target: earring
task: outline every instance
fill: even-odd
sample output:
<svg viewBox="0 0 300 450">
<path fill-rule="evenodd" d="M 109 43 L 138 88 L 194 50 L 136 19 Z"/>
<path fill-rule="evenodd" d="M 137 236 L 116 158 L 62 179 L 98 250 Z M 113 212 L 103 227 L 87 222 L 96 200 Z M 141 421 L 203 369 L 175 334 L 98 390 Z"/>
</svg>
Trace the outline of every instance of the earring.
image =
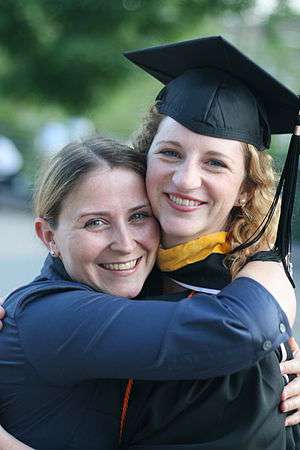
<svg viewBox="0 0 300 450">
<path fill-rule="evenodd" d="M 240 207 L 243 208 L 245 207 L 246 203 L 246 199 L 244 199 L 240 200 L 239 204 L 240 202 Z"/>
<path fill-rule="evenodd" d="M 56 257 L 56 252 L 54 251 L 52 247 L 52 243 L 50 243 L 50 247 L 49 250 L 50 254 L 52 257 Z"/>
</svg>

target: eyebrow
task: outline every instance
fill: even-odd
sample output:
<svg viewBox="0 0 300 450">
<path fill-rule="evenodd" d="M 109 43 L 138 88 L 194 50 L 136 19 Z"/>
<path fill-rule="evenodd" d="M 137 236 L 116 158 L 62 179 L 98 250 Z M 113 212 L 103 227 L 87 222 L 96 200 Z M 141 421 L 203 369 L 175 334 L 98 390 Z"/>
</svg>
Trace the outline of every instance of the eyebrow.
<svg viewBox="0 0 300 450">
<path fill-rule="evenodd" d="M 155 143 L 156 147 L 157 146 L 161 144 L 169 144 L 179 147 L 181 147 L 181 145 L 179 141 L 169 140 L 161 140 Z"/>
<path fill-rule="evenodd" d="M 209 155 L 218 157 L 227 159 L 231 161 L 234 161 L 234 158 L 221 152 L 213 150 L 208 150 L 207 153 Z"/>
<path fill-rule="evenodd" d="M 101 211 L 97 210 L 99 211 L 87 211 L 80 214 L 76 219 L 77 220 L 79 220 L 87 216 L 109 216 L 111 212 L 103 210 Z M 143 208 L 150 207 L 150 203 L 144 203 L 142 204 L 129 209 L 128 212 L 131 213 L 135 211 L 139 210 Z"/>
</svg>

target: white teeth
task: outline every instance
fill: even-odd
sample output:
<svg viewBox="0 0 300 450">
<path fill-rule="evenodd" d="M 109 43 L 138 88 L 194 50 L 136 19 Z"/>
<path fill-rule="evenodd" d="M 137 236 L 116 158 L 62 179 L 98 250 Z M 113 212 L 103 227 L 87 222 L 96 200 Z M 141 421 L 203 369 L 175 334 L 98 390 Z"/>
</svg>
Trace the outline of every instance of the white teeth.
<svg viewBox="0 0 300 450">
<path fill-rule="evenodd" d="M 115 263 L 101 264 L 102 267 L 109 270 L 120 270 L 118 271 L 124 270 L 128 270 L 133 269 L 136 265 L 139 259 L 139 258 L 137 259 L 122 263 Z"/>
<path fill-rule="evenodd" d="M 169 197 L 171 201 L 178 205 L 189 206 L 198 206 L 202 204 L 202 202 L 192 200 L 184 199 L 175 196 L 170 194 Z"/>
</svg>

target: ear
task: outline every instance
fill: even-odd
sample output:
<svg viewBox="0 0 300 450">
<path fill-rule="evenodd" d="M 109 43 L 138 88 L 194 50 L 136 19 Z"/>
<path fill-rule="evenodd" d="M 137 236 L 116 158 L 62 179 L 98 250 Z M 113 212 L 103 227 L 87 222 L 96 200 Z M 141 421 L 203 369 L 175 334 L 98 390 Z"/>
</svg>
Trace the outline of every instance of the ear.
<svg viewBox="0 0 300 450">
<path fill-rule="evenodd" d="M 249 187 L 246 182 L 243 182 L 240 188 L 239 194 L 237 196 L 234 206 L 238 207 L 242 207 L 245 206 L 250 199 L 251 197 L 251 192 L 249 191 Z"/>
<path fill-rule="evenodd" d="M 58 250 L 55 243 L 54 236 L 54 231 L 47 221 L 43 218 L 39 217 L 37 217 L 34 222 L 35 230 L 37 236 L 44 244 L 48 249 L 51 255 L 54 256 L 58 256 L 59 254 Z"/>
<path fill-rule="evenodd" d="M 248 199 L 247 195 L 243 194 L 239 194 L 237 198 L 235 203 L 234 206 L 239 207 L 244 207 L 246 204 L 248 200 Z"/>
</svg>

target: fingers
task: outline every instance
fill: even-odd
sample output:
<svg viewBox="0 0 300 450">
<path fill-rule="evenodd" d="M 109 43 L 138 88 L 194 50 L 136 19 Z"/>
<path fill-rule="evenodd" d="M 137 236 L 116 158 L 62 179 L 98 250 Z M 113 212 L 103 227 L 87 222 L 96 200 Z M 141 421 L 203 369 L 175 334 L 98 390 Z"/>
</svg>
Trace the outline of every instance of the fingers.
<svg viewBox="0 0 300 450">
<path fill-rule="evenodd" d="M 281 411 L 284 412 L 288 412 L 296 410 L 299 408 L 300 408 L 300 396 L 293 396 L 288 399 L 281 402 L 280 407 Z"/>
<path fill-rule="evenodd" d="M 294 413 L 286 418 L 285 422 L 285 426 L 290 426 L 299 424 L 300 420 L 300 412 L 299 410 Z"/>
<path fill-rule="evenodd" d="M 280 411 L 285 412 L 295 411 L 290 416 L 286 417 L 285 426 L 295 425 L 300 423 L 300 410 L 299 412 L 300 404 L 300 396 L 298 394 L 300 387 L 300 378 L 296 378 L 285 387 L 281 397 L 285 400 L 280 404 Z"/>
<path fill-rule="evenodd" d="M 298 345 L 294 338 L 289 338 L 289 344 L 294 356 L 293 360 L 286 361 L 280 364 L 280 369 L 283 374 L 293 374 L 298 376 L 285 386 L 281 396 L 282 403 L 280 404 L 280 408 L 282 412 L 286 412 L 295 411 L 287 417 L 286 416 L 285 426 L 290 426 L 295 425 L 300 423 L 300 410 L 299 412 L 300 404 L 300 353 Z"/>
<path fill-rule="evenodd" d="M 298 352 L 297 354 L 296 352 L 294 359 L 290 360 L 280 363 L 280 369 L 282 374 L 289 374 L 300 375 L 300 352 Z"/>
<path fill-rule="evenodd" d="M 285 386 L 281 395 L 281 400 L 284 401 L 291 398 L 291 397 L 295 397 L 299 396 L 299 400 L 300 398 L 300 378 L 298 377 L 296 378 L 290 382 Z"/>
<path fill-rule="evenodd" d="M 293 352 L 293 354 L 297 353 L 299 351 L 299 347 L 296 341 L 292 336 L 288 341 L 290 347 L 292 352 Z"/>
</svg>

